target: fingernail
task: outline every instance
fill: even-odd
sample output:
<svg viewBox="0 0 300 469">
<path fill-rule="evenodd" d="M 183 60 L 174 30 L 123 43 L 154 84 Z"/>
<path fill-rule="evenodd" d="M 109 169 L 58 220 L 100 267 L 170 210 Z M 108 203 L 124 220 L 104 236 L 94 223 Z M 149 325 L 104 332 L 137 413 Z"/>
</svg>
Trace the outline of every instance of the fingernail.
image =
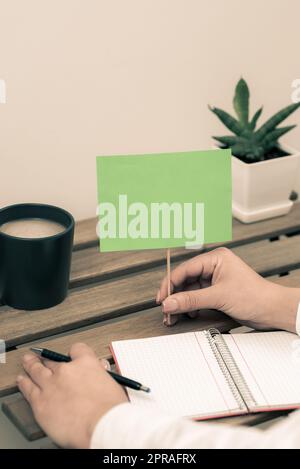
<svg viewBox="0 0 300 469">
<path fill-rule="evenodd" d="M 177 316 L 172 316 L 168 314 L 165 314 L 164 317 L 163 324 L 168 327 L 170 327 L 176 324 L 177 320 L 178 320 Z"/>
<path fill-rule="evenodd" d="M 164 313 L 174 313 L 178 311 L 178 303 L 175 299 L 169 298 L 167 298 L 162 304 L 162 309 Z"/>
<path fill-rule="evenodd" d="M 101 361 L 103 365 L 106 370 L 110 370 L 111 369 L 110 364 L 108 361 L 109 360 L 103 359 Z"/>
<path fill-rule="evenodd" d="M 16 379 L 17 382 L 21 382 L 19 381 L 23 380 L 24 376 L 22 375 L 18 375 Z"/>
<path fill-rule="evenodd" d="M 170 321 L 169 326 L 172 326 L 176 324 L 178 320 L 178 316 L 170 316 Z"/>
</svg>

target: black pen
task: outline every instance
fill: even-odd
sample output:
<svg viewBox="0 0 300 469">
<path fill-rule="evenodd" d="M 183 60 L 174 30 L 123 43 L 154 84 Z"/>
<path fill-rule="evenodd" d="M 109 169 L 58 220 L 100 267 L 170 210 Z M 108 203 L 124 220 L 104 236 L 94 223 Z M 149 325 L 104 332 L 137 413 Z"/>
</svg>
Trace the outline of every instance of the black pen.
<svg viewBox="0 0 300 469">
<path fill-rule="evenodd" d="M 34 347 L 29 349 L 41 357 L 50 360 L 57 362 L 70 362 L 72 357 L 65 355 L 43 348 L 36 348 Z M 138 382 L 122 376 L 109 370 L 107 371 L 119 384 L 135 390 L 140 390 L 149 393 L 151 388 L 145 386 Z"/>
</svg>

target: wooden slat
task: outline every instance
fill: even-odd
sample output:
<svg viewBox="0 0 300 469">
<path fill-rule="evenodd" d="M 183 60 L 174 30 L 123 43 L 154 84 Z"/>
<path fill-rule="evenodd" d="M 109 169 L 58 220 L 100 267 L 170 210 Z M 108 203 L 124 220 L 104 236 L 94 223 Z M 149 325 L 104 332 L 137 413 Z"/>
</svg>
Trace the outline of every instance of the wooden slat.
<svg viewBox="0 0 300 469">
<path fill-rule="evenodd" d="M 255 241 L 271 236 L 275 237 L 285 233 L 291 233 L 297 230 L 300 230 L 300 203 L 296 203 L 290 213 L 284 216 L 250 224 L 244 224 L 233 218 L 233 227 L 234 239 L 238 239 L 241 241 L 251 239 Z M 99 243 L 96 234 L 96 230 L 97 218 L 92 218 L 77 222 L 75 227 L 74 246 L 75 250 L 85 248 L 88 246 L 95 246 Z"/>
<path fill-rule="evenodd" d="M 271 277 L 270 280 L 271 280 L 282 285 L 294 288 L 300 288 L 300 270 L 295 270 L 290 273 L 290 274 L 283 277 Z"/>
<path fill-rule="evenodd" d="M 50 335 L 63 332 L 78 327 L 109 319 L 147 308 L 155 305 L 154 298 L 156 290 L 162 277 L 162 271 L 153 271 L 93 287 L 88 289 L 72 291 L 66 300 L 61 304 L 48 310 L 32 311 L 25 312 L 6 308 L 1 312 L 1 336 L 9 347 Z"/>
<path fill-rule="evenodd" d="M 9 419 L 29 441 L 33 441 L 44 437 L 45 435 L 43 431 L 40 427 L 36 422 L 33 415 L 32 411 L 28 403 L 24 399 L 19 393 L 12 396 L 2 403 L 2 408 L 3 412 Z"/>
<path fill-rule="evenodd" d="M 159 250 L 128 251 L 124 252 L 100 253 L 97 247 L 93 247 L 73 253 L 72 267 L 71 271 L 70 286 L 75 287 L 85 285 L 97 281 L 111 279 L 128 274 L 140 271 L 161 265 L 165 263 L 165 250 Z M 183 249 L 174 249 L 172 252 L 173 261 L 195 254 L 191 251 Z"/>
<path fill-rule="evenodd" d="M 26 438 L 31 442 L 46 436 L 44 432 L 35 420 L 30 406 L 24 398 L 18 393 L 3 402 L 2 407 L 3 412 L 7 416 L 23 435 Z M 235 426 L 241 425 L 251 427 L 275 419 L 279 417 L 288 415 L 291 411 L 279 411 L 277 412 L 268 412 L 231 417 L 210 420 L 210 422 L 230 425 Z M 56 448 L 55 444 L 52 448 Z"/>
<path fill-rule="evenodd" d="M 96 233 L 96 226 L 97 222 L 96 218 L 86 219 L 81 221 L 77 221 L 75 225 L 74 240 L 74 250 L 85 248 L 92 245 L 97 245 L 98 241 Z"/>
<path fill-rule="evenodd" d="M 41 342 L 45 348 L 52 348 L 63 353 L 67 353 L 72 343 L 77 342 L 84 342 L 93 348 L 100 358 L 111 358 L 111 354 L 109 348 L 109 343 L 114 340 L 148 337 L 162 335 L 206 329 L 210 327 L 216 327 L 223 331 L 227 331 L 236 325 L 235 321 L 230 319 L 220 312 L 214 311 L 203 311 L 201 318 L 193 320 L 185 318 L 177 325 L 171 328 L 168 328 L 162 324 L 162 316 L 160 308 L 154 308 L 146 313 L 142 312 L 127 316 L 123 319 L 65 336 Z M 21 371 L 20 362 L 20 357 L 27 350 L 25 347 L 8 352 L 6 356 L 5 373 L 0 374 L 0 396 L 10 394 L 16 391 L 15 381 L 17 373 Z"/>
<path fill-rule="evenodd" d="M 154 306 L 154 300 L 159 283 L 165 272 L 165 268 L 158 268 L 148 272 L 136 274 L 125 278 L 94 286 L 87 289 L 73 290 L 62 304 L 48 310 L 24 312 L 6 307 L 1 308 L 1 336 L 6 342 L 9 347 L 50 335 L 90 324 Z M 300 235 L 271 243 L 264 241 L 232 249 L 257 271 L 264 275 L 269 275 L 287 271 L 300 266 Z"/>
<path fill-rule="evenodd" d="M 107 344 L 114 340 L 147 337 L 175 333 L 204 329 L 211 326 L 213 321 L 214 326 L 224 331 L 235 325 L 235 323 L 226 322 L 225 318 L 217 312 L 203 312 L 202 319 L 191 320 L 187 319 L 183 320 L 176 326 L 172 328 L 165 328 L 161 323 L 159 308 L 156 308 L 148 314 L 138 313 L 118 322 L 96 327 L 90 330 L 75 333 L 68 336 L 40 343 L 41 346 L 54 349 L 66 354 L 72 344 L 79 341 L 85 342 L 92 347 L 100 358 L 112 358 Z M 31 439 L 40 438 L 43 434 L 33 418 L 30 408 L 19 394 L 11 401 L 5 401 L 3 409 L 7 416 L 11 419 L 27 438 Z M 25 351 L 23 347 L 7 354 L 6 374 L 0 375 L 0 395 L 5 395 L 16 391 L 15 380 L 17 375 L 21 370 L 20 357 Z M 280 412 L 274 412 L 237 417 L 231 417 L 217 421 L 238 425 L 255 425 L 280 416 Z M 292 287 L 297 286 L 300 278 L 300 270 L 292 272 L 289 276 L 272 278 L 277 283 Z"/>
<path fill-rule="evenodd" d="M 300 265 L 300 235 L 290 238 L 283 237 L 279 241 L 269 242 L 263 241 L 244 246 L 238 247 L 231 250 L 244 260 L 249 265 L 262 275 L 266 277 L 268 276 L 280 274 L 292 270 L 297 269 Z"/>
<path fill-rule="evenodd" d="M 99 253 L 98 243 L 88 242 L 90 232 L 90 238 L 95 237 L 95 226 L 96 220 L 91 219 L 84 222 L 79 222 L 76 242 L 82 243 L 75 245 L 77 250 L 73 255 L 70 286 L 73 287 L 126 274 L 130 272 L 135 272 L 147 268 L 164 264 L 165 260 L 165 254 L 164 250 L 151 250 L 124 252 Z M 300 204 L 299 202 L 288 215 L 263 222 L 246 225 L 234 220 L 233 223 L 233 240 L 224 244 L 229 247 L 234 247 L 259 240 L 277 237 L 283 234 L 293 233 L 300 230 Z M 181 249 L 172 249 L 172 262 L 185 259 L 194 255 L 194 251 Z M 206 245 L 203 251 L 213 249 L 218 244 Z M 83 246 L 88 246 L 90 245 L 94 246 L 87 249 L 78 249 Z"/>
<path fill-rule="evenodd" d="M 226 424 L 237 426 L 241 425 L 250 427 L 258 425 L 278 418 L 284 416 L 285 416 L 294 411 L 288 410 L 284 411 L 280 411 L 264 412 L 232 417 L 227 417 L 220 419 L 216 419 L 210 420 L 210 422 Z M 25 406 L 27 404 L 24 399 Z"/>
</svg>

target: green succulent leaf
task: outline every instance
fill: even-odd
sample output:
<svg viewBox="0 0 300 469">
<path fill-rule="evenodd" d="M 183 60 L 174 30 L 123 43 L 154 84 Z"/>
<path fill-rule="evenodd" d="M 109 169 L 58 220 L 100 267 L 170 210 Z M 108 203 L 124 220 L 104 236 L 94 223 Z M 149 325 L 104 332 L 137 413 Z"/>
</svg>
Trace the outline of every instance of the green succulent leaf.
<svg viewBox="0 0 300 469">
<path fill-rule="evenodd" d="M 235 90 L 235 94 L 233 102 L 234 108 L 239 120 L 243 127 L 247 127 L 249 119 L 249 99 L 250 95 L 248 86 L 245 80 L 241 78 L 238 83 Z"/>
<path fill-rule="evenodd" d="M 229 136 L 219 137 L 214 136 L 213 138 L 220 143 L 225 146 L 230 147 L 236 144 L 237 142 L 237 137 L 233 136 Z"/>
<path fill-rule="evenodd" d="M 210 109 L 220 120 L 228 129 L 234 133 L 234 134 L 239 135 L 243 132 L 243 128 L 241 124 L 238 121 L 238 120 L 233 117 L 225 111 L 221 109 L 214 107 L 210 107 Z"/>
<path fill-rule="evenodd" d="M 245 157 L 247 153 L 247 148 L 242 144 L 238 143 L 231 148 L 232 154 L 233 155 L 237 157 Z"/>
<path fill-rule="evenodd" d="M 257 131 L 255 135 L 258 140 L 263 140 L 269 132 L 273 131 L 277 126 L 294 112 L 300 107 L 300 102 L 298 103 L 292 104 L 283 109 L 277 113 L 272 117 Z"/>
<path fill-rule="evenodd" d="M 237 144 L 232 147 L 232 153 L 233 155 L 238 157 L 252 162 L 256 160 L 257 161 L 262 160 L 264 157 L 264 147 L 261 145 L 257 145 L 257 143 L 256 142 L 252 140 L 248 140 L 244 138 L 238 139 Z"/>
<path fill-rule="evenodd" d="M 256 130 L 257 123 L 262 113 L 263 108 L 258 109 L 249 122 L 249 98 L 250 96 L 249 89 L 245 80 L 241 79 L 238 83 L 236 87 L 234 99 L 234 107 L 238 117 L 238 120 L 223 110 L 215 107 L 209 108 L 234 135 L 223 136 L 219 137 L 213 137 L 215 140 L 224 146 L 231 148 L 232 154 L 242 160 L 250 163 L 274 157 L 270 151 L 279 146 L 277 141 L 296 126 L 293 125 L 277 128 L 282 122 L 300 107 L 300 102 L 288 106 L 277 113 L 267 120 L 259 130 Z"/>
<path fill-rule="evenodd" d="M 258 120 L 262 113 L 263 109 L 263 107 L 261 107 L 254 115 L 249 125 L 249 128 L 253 131 L 255 130 L 257 123 Z"/>
<path fill-rule="evenodd" d="M 290 131 L 296 127 L 296 125 L 293 125 L 285 127 L 279 128 L 278 128 L 268 134 L 263 141 L 264 144 L 268 144 L 273 141 L 276 142 L 277 142 L 277 140 L 285 134 Z"/>
<path fill-rule="evenodd" d="M 254 146 L 252 150 L 247 156 L 248 159 L 259 160 L 259 161 L 264 160 L 265 152 L 265 148 L 262 146 Z"/>
</svg>

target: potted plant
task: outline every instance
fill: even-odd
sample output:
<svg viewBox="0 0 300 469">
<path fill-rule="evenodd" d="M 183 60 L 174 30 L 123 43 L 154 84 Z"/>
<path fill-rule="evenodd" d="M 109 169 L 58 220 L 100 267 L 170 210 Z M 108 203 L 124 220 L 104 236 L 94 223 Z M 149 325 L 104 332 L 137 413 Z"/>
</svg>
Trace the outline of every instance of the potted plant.
<svg viewBox="0 0 300 469">
<path fill-rule="evenodd" d="M 277 140 L 296 126 L 277 127 L 300 106 L 300 103 L 291 104 L 277 113 L 257 130 L 257 122 L 262 113 L 262 107 L 249 120 L 249 99 L 250 95 L 248 86 L 244 79 L 240 79 L 236 87 L 233 103 L 237 118 L 216 107 L 209 108 L 233 134 L 221 137 L 213 137 L 221 148 L 231 148 L 232 154 L 233 202 L 233 215 L 242 222 L 248 223 L 286 214 L 290 211 L 293 204 L 291 194 L 294 188 L 297 172 L 300 167 L 300 153 L 284 145 L 279 144 Z"/>
</svg>

